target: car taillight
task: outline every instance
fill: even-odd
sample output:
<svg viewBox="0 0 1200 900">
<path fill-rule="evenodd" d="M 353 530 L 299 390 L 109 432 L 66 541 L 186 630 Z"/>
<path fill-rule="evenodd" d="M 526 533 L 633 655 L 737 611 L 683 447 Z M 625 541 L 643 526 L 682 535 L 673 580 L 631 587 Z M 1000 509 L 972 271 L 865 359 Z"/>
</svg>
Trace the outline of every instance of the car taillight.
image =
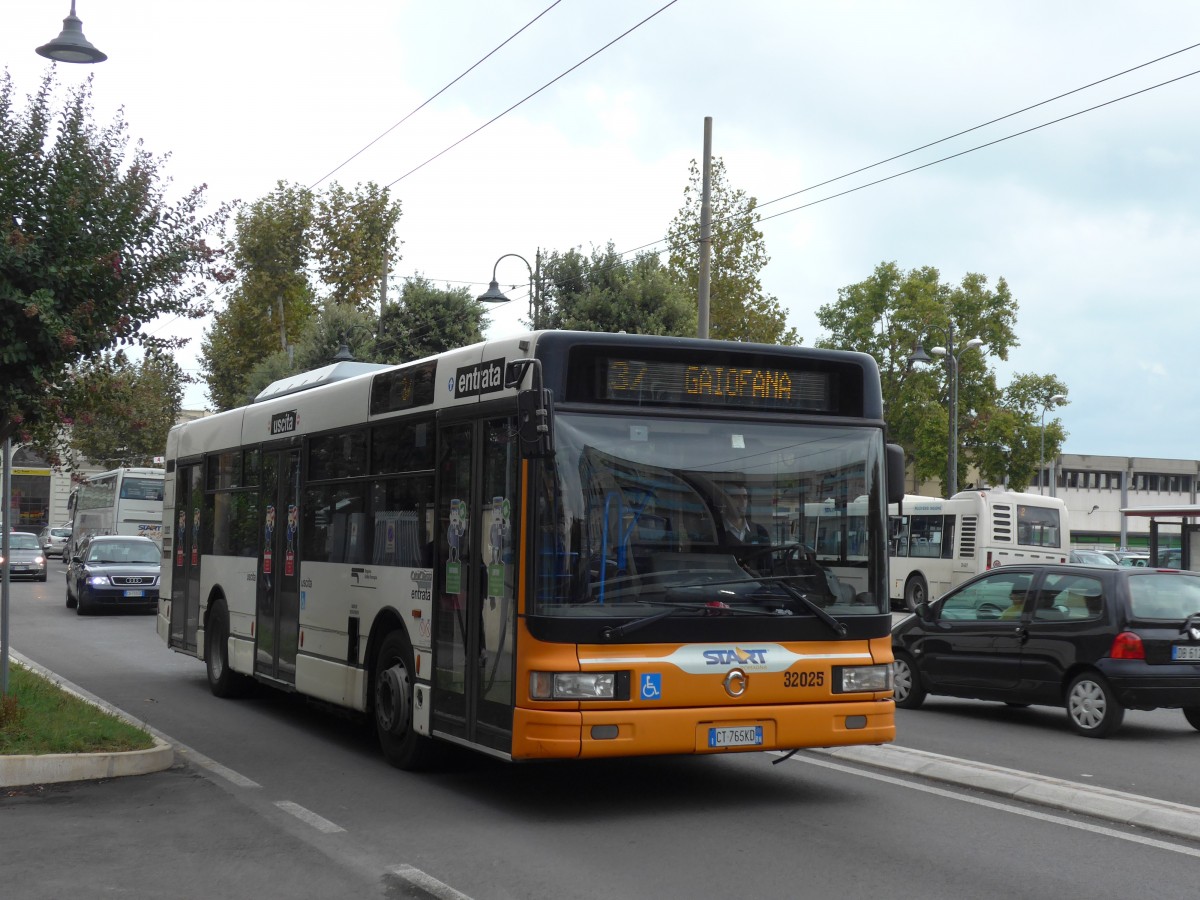
<svg viewBox="0 0 1200 900">
<path fill-rule="evenodd" d="M 1119 634 L 1114 638 L 1109 654 L 1112 659 L 1145 659 L 1145 649 L 1141 638 L 1137 634 L 1127 631 Z"/>
</svg>

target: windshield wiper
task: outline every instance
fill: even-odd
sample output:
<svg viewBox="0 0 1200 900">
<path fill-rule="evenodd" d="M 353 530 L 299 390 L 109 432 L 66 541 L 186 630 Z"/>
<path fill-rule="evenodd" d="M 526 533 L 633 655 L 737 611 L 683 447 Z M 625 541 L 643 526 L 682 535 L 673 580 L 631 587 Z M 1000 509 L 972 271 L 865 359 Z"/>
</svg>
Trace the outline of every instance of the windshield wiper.
<svg viewBox="0 0 1200 900">
<path fill-rule="evenodd" d="M 752 576 L 747 573 L 746 578 L 724 581 L 695 582 L 672 586 L 668 591 L 694 587 L 717 587 L 725 585 L 745 585 L 749 583 L 778 586 L 786 596 L 798 602 L 840 636 L 844 636 L 848 630 L 846 625 L 825 611 L 820 605 L 809 599 L 807 595 L 788 582 L 802 576 L 789 575 L 779 576 Z"/>
<path fill-rule="evenodd" d="M 779 586 L 788 595 L 799 602 L 814 615 L 826 624 L 839 636 L 846 636 L 848 629 L 846 624 L 833 617 L 817 604 L 811 600 L 802 592 L 782 579 L 778 579 Z"/>
<path fill-rule="evenodd" d="M 621 625 L 604 627 L 601 631 L 601 639 L 608 640 L 633 632 L 684 611 L 704 613 L 710 615 L 726 615 L 773 616 L 777 613 L 761 610 L 745 610 L 725 605 L 715 606 L 704 604 L 687 604 L 671 603 L 670 608 L 662 612 L 629 621 Z M 640 601 L 653 605 L 661 605 L 650 601 Z"/>
</svg>

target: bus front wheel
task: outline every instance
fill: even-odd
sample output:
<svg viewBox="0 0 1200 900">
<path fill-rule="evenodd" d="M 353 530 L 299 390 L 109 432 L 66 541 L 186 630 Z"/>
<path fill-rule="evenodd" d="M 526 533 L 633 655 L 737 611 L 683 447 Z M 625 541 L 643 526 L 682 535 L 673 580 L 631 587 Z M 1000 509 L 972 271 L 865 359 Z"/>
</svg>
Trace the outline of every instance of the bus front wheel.
<svg viewBox="0 0 1200 900">
<path fill-rule="evenodd" d="M 918 605 L 928 601 L 928 588 L 924 577 L 920 575 L 914 575 L 907 582 L 905 588 L 905 604 L 908 612 L 915 612 Z"/>
<path fill-rule="evenodd" d="M 385 638 L 376 659 L 374 681 L 373 716 L 383 754 L 392 765 L 402 769 L 415 770 L 427 766 L 433 759 L 432 740 L 417 733 L 413 727 L 413 650 L 402 632 L 394 631 Z"/>
</svg>

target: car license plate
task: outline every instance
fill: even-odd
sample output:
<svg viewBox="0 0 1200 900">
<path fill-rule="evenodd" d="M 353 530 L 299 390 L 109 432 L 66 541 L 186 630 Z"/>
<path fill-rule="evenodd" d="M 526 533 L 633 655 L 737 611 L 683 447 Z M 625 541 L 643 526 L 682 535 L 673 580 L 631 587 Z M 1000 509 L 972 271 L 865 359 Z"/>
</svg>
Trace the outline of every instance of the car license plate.
<svg viewBox="0 0 1200 900">
<path fill-rule="evenodd" d="M 1200 645 L 1174 645 L 1172 648 L 1172 659 L 1177 660 L 1189 660 L 1200 661 Z"/>
<path fill-rule="evenodd" d="M 142 590 L 126 590 L 122 593 L 124 597 L 143 597 L 146 593 Z"/>
<path fill-rule="evenodd" d="M 763 746 L 763 728 L 760 724 L 755 726 L 729 727 L 713 727 L 709 728 L 708 747 L 714 749 L 737 747 Z"/>
</svg>

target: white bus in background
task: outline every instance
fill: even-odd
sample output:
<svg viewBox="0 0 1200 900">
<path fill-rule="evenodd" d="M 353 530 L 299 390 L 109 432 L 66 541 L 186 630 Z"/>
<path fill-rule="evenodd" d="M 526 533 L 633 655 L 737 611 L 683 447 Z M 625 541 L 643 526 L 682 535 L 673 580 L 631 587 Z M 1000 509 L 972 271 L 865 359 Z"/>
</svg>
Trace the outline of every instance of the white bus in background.
<svg viewBox="0 0 1200 900">
<path fill-rule="evenodd" d="M 1033 562 L 1068 562 L 1070 547 L 1070 531 L 1065 503 L 1059 498 L 1036 494 L 998 490 L 971 490 L 958 493 L 947 499 L 906 494 L 901 506 L 889 505 L 889 591 L 891 601 L 913 611 L 917 604 L 937 597 L 971 576 L 1000 565 Z"/>
<path fill-rule="evenodd" d="M 150 537 L 162 546 L 162 523 L 164 468 L 125 467 L 89 476 L 72 493 L 69 503 L 72 526 L 69 557 L 84 538 L 93 534 L 139 535 Z"/>
</svg>

